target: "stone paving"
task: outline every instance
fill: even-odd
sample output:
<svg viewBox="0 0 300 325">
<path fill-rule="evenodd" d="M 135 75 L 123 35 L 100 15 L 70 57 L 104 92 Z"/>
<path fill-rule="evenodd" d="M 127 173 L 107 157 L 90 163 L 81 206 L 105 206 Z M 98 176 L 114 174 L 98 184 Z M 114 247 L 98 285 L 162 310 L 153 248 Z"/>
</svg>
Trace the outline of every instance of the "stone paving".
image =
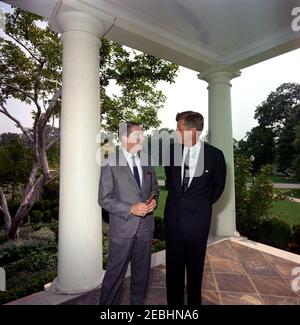
<svg viewBox="0 0 300 325">
<path fill-rule="evenodd" d="M 202 302 L 205 306 L 213 304 L 218 305 L 242 305 L 246 304 L 257 305 L 300 305 L 300 290 L 296 292 L 292 290 L 292 282 L 296 276 L 292 276 L 292 269 L 296 267 L 300 267 L 300 264 L 251 248 L 229 240 L 224 240 L 208 246 L 207 250 L 203 280 L 202 293 Z M 166 305 L 165 272 L 165 265 L 162 264 L 151 269 L 150 284 L 146 301 L 146 305 Z M 129 284 L 130 278 L 126 278 L 122 298 L 122 304 L 129 304 Z M 300 288 L 300 279 L 297 284 Z"/>
</svg>

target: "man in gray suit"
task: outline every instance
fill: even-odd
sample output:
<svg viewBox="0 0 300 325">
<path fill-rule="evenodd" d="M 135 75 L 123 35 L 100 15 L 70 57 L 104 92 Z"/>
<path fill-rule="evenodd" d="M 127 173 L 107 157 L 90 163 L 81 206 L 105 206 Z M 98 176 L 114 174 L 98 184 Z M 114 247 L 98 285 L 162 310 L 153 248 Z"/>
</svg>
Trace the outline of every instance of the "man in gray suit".
<svg viewBox="0 0 300 325">
<path fill-rule="evenodd" d="M 151 264 L 151 251 L 154 227 L 153 211 L 156 207 L 159 191 L 155 171 L 151 164 L 151 160 L 149 156 L 141 151 L 144 139 L 140 125 L 133 122 L 129 122 L 120 126 L 119 135 L 121 146 L 107 160 L 107 164 L 101 168 L 101 174 L 99 188 L 99 205 L 109 212 L 109 250 L 108 265 L 102 286 L 99 304 L 108 305 L 119 303 L 120 295 L 129 262 L 131 263 L 131 279 L 130 294 L 131 304 L 144 304 Z M 154 196 L 151 200 L 152 193 Z"/>
</svg>

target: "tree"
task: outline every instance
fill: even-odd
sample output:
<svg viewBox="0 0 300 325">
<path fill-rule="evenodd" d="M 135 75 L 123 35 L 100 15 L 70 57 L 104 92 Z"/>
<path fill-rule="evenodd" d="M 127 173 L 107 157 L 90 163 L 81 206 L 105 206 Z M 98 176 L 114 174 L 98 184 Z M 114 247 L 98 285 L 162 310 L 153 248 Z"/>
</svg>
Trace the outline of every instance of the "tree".
<svg viewBox="0 0 300 325">
<path fill-rule="evenodd" d="M 285 83 L 280 86 L 267 97 L 267 100 L 257 107 L 255 114 L 255 118 L 257 118 L 260 126 L 271 130 L 274 135 L 274 141 L 279 170 L 285 172 L 291 168 L 297 155 L 297 150 L 294 143 L 295 139 L 295 128 L 300 122 L 300 84 L 294 83 Z"/>
<path fill-rule="evenodd" d="M 59 131 L 49 124 L 59 117 L 62 75 L 62 45 L 59 40 L 59 35 L 50 30 L 46 20 L 36 15 L 15 8 L 12 13 L 7 15 L 5 31 L 7 38 L 0 37 L 0 112 L 12 120 L 24 135 L 33 160 L 30 172 L 25 183 L 20 205 L 15 215 L 12 216 L 7 205 L 6 198 L 0 185 L 0 210 L 4 216 L 6 234 L 10 238 L 17 238 L 19 228 L 24 218 L 28 213 L 40 194 L 45 184 L 57 176 L 57 171 L 49 169 L 49 150 L 59 142 Z M 117 131 L 119 122 L 128 119 L 133 119 L 142 123 L 145 129 L 158 126 L 157 111 L 164 103 L 165 97 L 160 91 L 155 90 L 156 84 L 162 80 L 173 83 L 178 68 L 177 65 L 166 62 L 149 55 L 125 50 L 122 46 L 103 39 L 99 57 L 101 69 L 100 90 L 102 105 L 102 127 L 107 130 Z M 10 114 L 8 104 L 10 99 L 16 99 L 33 106 L 33 126 L 29 129 L 25 128 L 20 121 Z M 121 96 L 108 96 L 107 87 L 112 80 L 121 90 Z"/>
<path fill-rule="evenodd" d="M 237 152 L 240 154 L 245 156 L 249 158 L 253 155 L 252 168 L 253 172 L 255 173 L 264 165 L 273 163 L 274 153 L 274 135 L 272 130 L 261 126 L 256 127 L 252 128 L 250 132 L 247 132 L 246 136 L 246 140 L 240 140 L 237 144 Z"/>
<path fill-rule="evenodd" d="M 264 127 L 271 128 L 276 136 L 279 137 L 282 130 L 288 123 L 292 123 L 297 124 L 296 119 L 298 116 L 300 105 L 300 84 L 294 83 L 284 83 L 268 95 L 267 100 L 257 107 L 254 118 L 258 120 L 259 125 Z"/>
</svg>

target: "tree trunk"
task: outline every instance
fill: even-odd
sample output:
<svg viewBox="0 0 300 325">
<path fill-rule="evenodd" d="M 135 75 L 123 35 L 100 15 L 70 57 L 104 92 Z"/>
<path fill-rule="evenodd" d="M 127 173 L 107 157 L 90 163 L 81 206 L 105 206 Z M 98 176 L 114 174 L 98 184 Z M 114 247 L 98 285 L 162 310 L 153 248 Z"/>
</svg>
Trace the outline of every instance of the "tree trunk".
<svg viewBox="0 0 300 325">
<path fill-rule="evenodd" d="M 18 238 L 19 228 L 21 225 L 24 218 L 29 212 L 32 207 L 36 201 L 36 200 L 41 193 L 43 188 L 47 181 L 48 181 L 49 177 L 41 176 L 40 177 L 34 185 L 32 185 L 27 195 L 23 196 L 22 201 L 17 211 L 15 216 L 12 221 L 10 229 L 8 234 L 8 238 L 12 239 L 16 239 Z"/>
<path fill-rule="evenodd" d="M 6 199 L 1 187 L 0 188 L 0 209 L 2 212 L 4 216 L 4 227 L 6 235 L 8 235 L 9 231 L 11 227 L 11 216 L 8 208 Z"/>
</svg>

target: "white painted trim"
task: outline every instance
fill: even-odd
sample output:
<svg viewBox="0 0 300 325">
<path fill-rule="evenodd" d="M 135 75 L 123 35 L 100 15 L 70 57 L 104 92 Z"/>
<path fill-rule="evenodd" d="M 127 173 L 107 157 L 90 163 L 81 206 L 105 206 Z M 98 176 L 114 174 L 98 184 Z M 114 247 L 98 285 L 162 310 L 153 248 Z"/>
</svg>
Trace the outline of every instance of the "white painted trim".
<svg viewBox="0 0 300 325">
<path fill-rule="evenodd" d="M 287 43 L 297 39 L 299 39 L 299 33 L 294 32 L 290 28 L 283 31 L 277 32 L 251 43 L 248 45 L 233 51 L 223 54 L 219 59 L 221 64 L 235 65 L 242 61 L 269 50 L 278 46 L 282 46 Z"/>
</svg>

